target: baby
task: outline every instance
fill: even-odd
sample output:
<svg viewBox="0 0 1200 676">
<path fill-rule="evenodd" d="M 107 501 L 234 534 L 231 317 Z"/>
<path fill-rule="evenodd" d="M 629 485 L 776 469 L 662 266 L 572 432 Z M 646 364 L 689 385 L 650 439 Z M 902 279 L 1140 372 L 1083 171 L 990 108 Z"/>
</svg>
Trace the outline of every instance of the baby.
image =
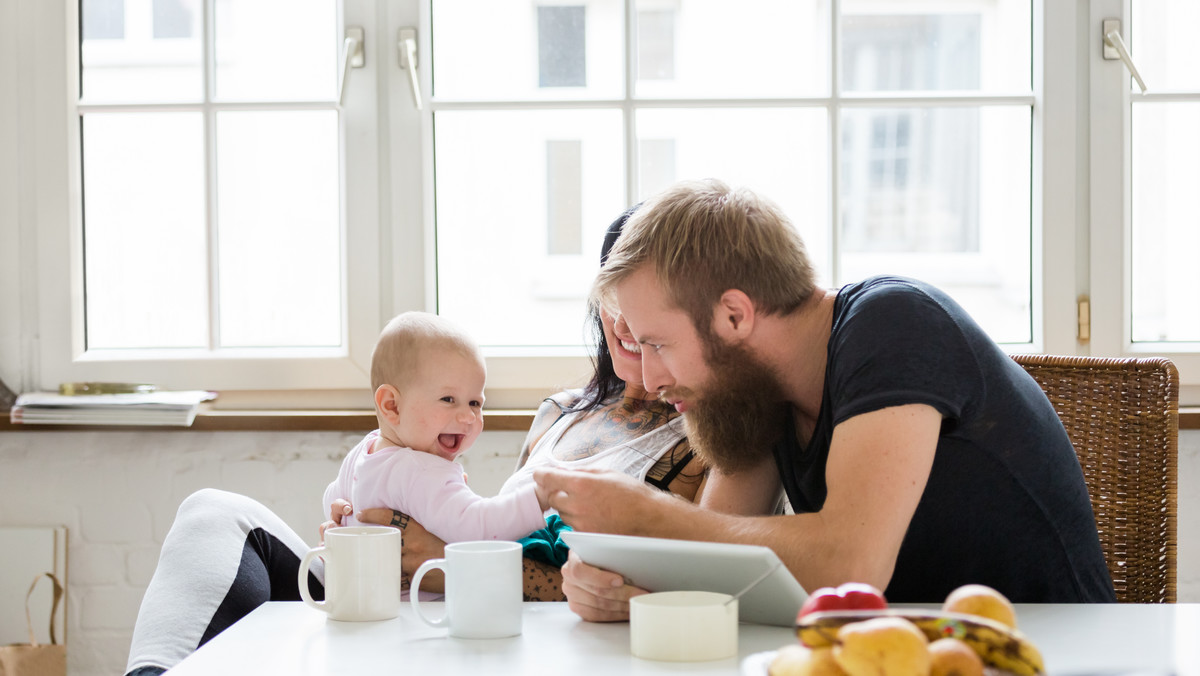
<svg viewBox="0 0 1200 676">
<path fill-rule="evenodd" d="M 518 491 L 491 498 L 480 497 L 468 487 L 460 465 L 452 461 L 474 443 L 483 429 L 482 410 L 484 399 L 485 365 L 474 342 L 449 322 L 431 313 L 407 312 L 392 319 L 382 332 L 372 354 L 371 376 L 379 429 L 367 435 L 344 459 L 337 477 L 324 492 L 323 511 L 332 520 L 323 526 L 358 524 L 353 514 L 364 509 L 386 507 L 403 512 L 445 542 L 491 539 L 516 540 L 545 526 L 546 497 L 532 481 Z"/>
</svg>

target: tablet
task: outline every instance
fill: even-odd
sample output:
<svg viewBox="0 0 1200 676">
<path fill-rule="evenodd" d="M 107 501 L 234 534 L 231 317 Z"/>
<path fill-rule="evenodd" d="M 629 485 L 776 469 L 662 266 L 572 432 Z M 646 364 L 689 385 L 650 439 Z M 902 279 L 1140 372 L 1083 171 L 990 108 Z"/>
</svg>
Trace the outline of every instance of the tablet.
<svg viewBox="0 0 1200 676">
<path fill-rule="evenodd" d="M 565 531 L 560 537 L 585 563 L 621 574 L 633 585 L 652 591 L 706 591 L 735 594 L 773 568 L 770 575 L 739 599 L 739 620 L 746 622 L 792 627 L 807 594 L 771 549 L 760 546 Z"/>
</svg>

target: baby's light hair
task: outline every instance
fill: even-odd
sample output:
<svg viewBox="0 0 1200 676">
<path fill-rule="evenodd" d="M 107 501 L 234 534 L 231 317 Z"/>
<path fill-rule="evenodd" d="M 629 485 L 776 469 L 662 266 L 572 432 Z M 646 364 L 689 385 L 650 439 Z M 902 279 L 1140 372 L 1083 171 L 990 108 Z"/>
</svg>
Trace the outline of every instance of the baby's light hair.
<svg viewBox="0 0 1200 676">
<path fill-rule="evenodd" d="M 371 367 L 371 382 L 373 392 L 382 385 L 389 384 L 402 391 L 415 375 L 424 353 L 431 348 L 450 349 L 483 363 L 478 347 L 470 337 L 450 321 L 433 314 L 413 311 L 400 314 L 394 318 L 385 326 L 378 339 L 372 354 Z"/>
</svg>

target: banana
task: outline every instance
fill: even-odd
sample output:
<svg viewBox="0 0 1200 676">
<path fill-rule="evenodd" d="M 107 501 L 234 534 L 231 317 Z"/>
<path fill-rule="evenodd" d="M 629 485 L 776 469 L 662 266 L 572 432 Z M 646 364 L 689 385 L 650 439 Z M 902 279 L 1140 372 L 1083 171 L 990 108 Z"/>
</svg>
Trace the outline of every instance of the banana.
<svg viewBox="0 0 1200 676">
<path fill-rule="evenodd" d="M 842 625 L 882 616 L 900 616 L 912 622 L 925 633 L 930 641 L 945 637 L 958 638 L 972 648 L 987 665 L 1022 676 L 1035 676 L 1045 671 L 1042 657 L 1036 646 L 1024 635 L 1015 629 L 986 618 L 958 613 L 924 611 L 909 609 L 888 609 L 864 611 L 834 611 L 812 612 L 798 619 L 795 632 L 802 643 L 813 648 L 832 645 L 836 642 L 838 630 Z"/>
</svg>

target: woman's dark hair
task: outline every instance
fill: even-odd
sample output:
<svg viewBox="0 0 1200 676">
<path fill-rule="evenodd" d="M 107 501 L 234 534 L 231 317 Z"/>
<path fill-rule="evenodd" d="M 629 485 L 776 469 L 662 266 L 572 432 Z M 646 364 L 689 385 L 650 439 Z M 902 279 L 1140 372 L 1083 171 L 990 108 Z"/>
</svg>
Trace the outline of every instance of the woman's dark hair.
<svg viewBox="0 0 1200 676">
<path fill-rule="evenodd" d="M 588 411 L 598 408 L 623 392 L 625 383 L 615 372 L 611 355 L 604 331 L 599 309 L 593 302 L 589 302 L 587 325 L 596 344 L 596 352 L 592 356 L 594 372 L 579 402 L 572 409 L 578 411 Z M 640 203 L 626 210 L 620 217 L 610 224 L 606 232 L 601 251 L 601 266 L 602 268 L 611 250 L 623 227 L 632 214 L 638 209 Z"/>
</svg>

